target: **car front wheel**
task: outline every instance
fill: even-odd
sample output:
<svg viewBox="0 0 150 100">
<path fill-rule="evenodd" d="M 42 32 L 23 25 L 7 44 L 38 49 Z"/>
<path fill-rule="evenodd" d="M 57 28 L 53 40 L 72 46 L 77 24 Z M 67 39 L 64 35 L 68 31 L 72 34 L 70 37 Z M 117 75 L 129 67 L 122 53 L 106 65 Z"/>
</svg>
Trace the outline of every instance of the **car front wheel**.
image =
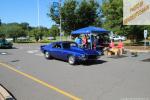
<svg viewBox="0 0 150 100">
<path fill-rule="evenodd" d="M 51 59 L 52 58 L 49 52 L 46 51 L 44 55 L 46 59 Z"/>
<path fill-rule="evenodd" d="M 68 61 L 68 62 L 70 65 L 74 65 L 75 63 L 75 57 L 73 56 L 69 56 Z"/>
</svg>

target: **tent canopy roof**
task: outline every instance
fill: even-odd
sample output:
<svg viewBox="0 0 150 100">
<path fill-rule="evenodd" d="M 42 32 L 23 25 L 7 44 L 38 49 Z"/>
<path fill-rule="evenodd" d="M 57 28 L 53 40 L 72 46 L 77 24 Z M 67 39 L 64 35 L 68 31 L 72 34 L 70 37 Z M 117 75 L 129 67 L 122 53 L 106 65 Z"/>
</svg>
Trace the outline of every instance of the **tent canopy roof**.
<svg viewBox="0 0 150 100">
<path fill-rule="evenodd" d="M 84 34 L 97 33 L 108 33 L 110 32 L 102 28 L 91 26 L 88 27 L 82 28 L 71 32 L 71 34 Z"/>
</svg>

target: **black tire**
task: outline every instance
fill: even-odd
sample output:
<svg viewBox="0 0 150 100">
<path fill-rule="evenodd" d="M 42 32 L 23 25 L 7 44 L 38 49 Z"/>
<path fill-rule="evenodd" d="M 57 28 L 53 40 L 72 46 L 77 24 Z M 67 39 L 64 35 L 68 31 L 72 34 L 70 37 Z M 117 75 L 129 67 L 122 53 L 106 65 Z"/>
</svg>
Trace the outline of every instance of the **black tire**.
<svg viewBox="0 0 150 100">
<path fill-rule="evenodd" d="M 44 54 L 45 58 L 48 59 L 52 59 L 52 58 L 49 52 L 47 51 L 45 51 Z"/>
<path fill-rule="evenodd" d="M 75 65 L 76 61 L 75 62 L 75 57 L 71 55 L 68 57 L 68 63 L 71 65 Z"/>
</svg>

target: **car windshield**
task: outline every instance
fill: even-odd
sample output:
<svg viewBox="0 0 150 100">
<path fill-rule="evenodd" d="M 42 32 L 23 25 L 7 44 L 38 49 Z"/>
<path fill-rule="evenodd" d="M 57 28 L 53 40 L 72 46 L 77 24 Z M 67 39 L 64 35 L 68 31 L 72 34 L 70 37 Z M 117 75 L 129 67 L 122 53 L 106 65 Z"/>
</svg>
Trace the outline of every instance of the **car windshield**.
<svg viewBox="0 0 150 100">
<path fill-rule="evenodd" d="M 69 49 L 71 47 L 75 46 L 76 48 L 77 44 L 73 42 L 68 43 L 70 42 L 67 43 L 64 43 L 62 44 L 64 49 Z"/>
<path fill-rule="evenodd" d="M 8 42 L 4 39 L 0 39 L 0 42 L 2 43 L 6 43 Z"/>
</svg>

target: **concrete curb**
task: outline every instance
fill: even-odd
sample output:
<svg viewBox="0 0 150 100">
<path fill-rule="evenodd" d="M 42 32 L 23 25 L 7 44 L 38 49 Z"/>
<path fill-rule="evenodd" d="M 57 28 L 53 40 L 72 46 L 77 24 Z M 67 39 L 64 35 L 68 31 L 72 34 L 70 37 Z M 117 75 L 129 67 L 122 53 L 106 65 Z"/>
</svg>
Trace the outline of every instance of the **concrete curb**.
<svg viewBox="0 0 150 100">
<path fill-rule="evenodd" d="M 0 100 L 15 100 L 11 95 L 4 87 L 0 85 Z"/>
<path fill-rule="evenodd" d="M 149 53 L 150 51 L 150 50 L 142 50 L 130 49 L 125 49 L 125 51 L 133 52 L 144 53 Z"/>
</svg>

